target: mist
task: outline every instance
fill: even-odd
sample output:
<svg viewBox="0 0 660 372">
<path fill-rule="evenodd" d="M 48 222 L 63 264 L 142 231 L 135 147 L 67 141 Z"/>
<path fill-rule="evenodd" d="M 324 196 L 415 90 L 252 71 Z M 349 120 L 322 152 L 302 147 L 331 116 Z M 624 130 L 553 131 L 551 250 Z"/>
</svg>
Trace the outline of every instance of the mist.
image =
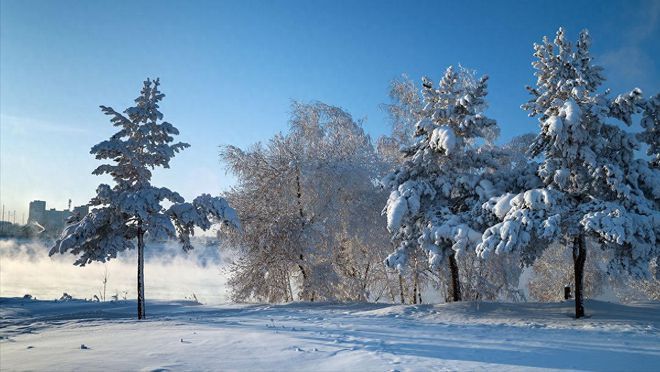
<svg viewBox="0 0 660 372">
<path fill-rule="evenodd" d="M 103 294 L 103 282 L 107 271 L 106 299 L 110 300 L 114 294 L 120 299 L 136 299 L 137 254 L 135 250 L 124 252 L 115 259 L 105 263 L 94 262 L 82 267 L 72 265 L 76 257 L 70 254 L 47 256 L 50 246 L 45 242 L 33 240 L 0 240 L 0 297 L 21 297 L 27 294 L 42 300 L 59 299 L 65 291 L 74 298 L 91 299 L 95 295 L 101 298 Z M 226 286 L 228 261 L 222 257 L 217 246 L 206 246 L 198 243 L 190 253 L 184 253 L 176 242 L 147 244 L 145 251 L 145 292 L 147 300 L 172 300 L 195 299 L 206 304 L 216 304 L 228 302 L 228 294 Z"/>
</svg>

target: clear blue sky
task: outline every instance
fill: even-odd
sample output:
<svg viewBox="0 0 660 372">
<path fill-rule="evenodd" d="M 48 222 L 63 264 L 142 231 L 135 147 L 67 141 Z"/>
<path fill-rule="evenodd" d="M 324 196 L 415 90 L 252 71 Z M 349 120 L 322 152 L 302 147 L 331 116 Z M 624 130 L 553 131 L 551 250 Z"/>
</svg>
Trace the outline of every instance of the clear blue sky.
<svg viewBox="0 0 660 372">
<path fill-rule="evenodd" d="M 87 202 L 102 179 L 89 174 L 98 163 L 89 155 L 89 148 L 114 132 L 98 105 L 103 104 L 122 110 L 133 102 L 145 77 L 160 77 L 166 98 L 162 107 L 166 119 L 181 130 L 180 138 L 193 146 L 173 160 L 172 169 L 157 173 L 154 182 L 179 191 L 188 199 L 202 192 L 217 193 L 232 184 L 218 160 L 218 145 L 232 144 L 244 147 L 286 129 L 291 100 L 319 100 L 345 108 L 356 118 L 366 118 L 365 129 L 375 138 L 389 131 L 389 124 L 379 105 L 388 101 L 388 82 L 404 73 L 417 81 L 423 74 L 437 80 L 448 65 L 458 63 L 490 75 L 490 113 L 502 127 L 502 141 L 537 128 L 537 123 L 518 108 L 528 98 L 523 85 L 533 84 L 532 45 L 544 35 L 553 36 L 559 26 L 564 26 L 572 40 L 583 27 L 591 31 L 596 61 L 606 67 L 607 85 L 616 93 L 638 86 L 648 94 L 659 91 L 660 32 L 658 28 L 660 1 L 427 1 L 258 1 L 51 1 L 1 0 L 0 45 L 0 198 L 7 210 L 16 210 L 19 221 L 31 199 L 47 200 L 49 207 L 64 208 L 70 197 L 75 205 Z"/>
</svg>

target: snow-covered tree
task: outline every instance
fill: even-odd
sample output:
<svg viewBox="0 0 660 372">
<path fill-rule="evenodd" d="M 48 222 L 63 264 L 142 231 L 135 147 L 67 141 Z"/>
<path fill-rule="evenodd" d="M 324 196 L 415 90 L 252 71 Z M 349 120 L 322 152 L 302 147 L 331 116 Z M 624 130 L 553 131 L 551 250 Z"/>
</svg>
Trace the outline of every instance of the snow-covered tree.
<svg viewBox="0 0 660 372">
<path fill-rule="evenodd" d="M 380 137 L 377 142 L 377 147 L 379 155 L 387 162 L 396 165 L 404 161 L 404 154 L 400 149 L 413 145 L 415 138 L 415 126 L 422 118 L 424 114 L 424 102 L 415 83 L 404 74 L 400 79 L 396 79 L 391 82 L 389 93 L 391 103 L 381 105 L 382 109 L 387 112 L 391 122 L 391 135 Z"/>
<path fill-rule="evenodd" d="M 378 264 L 384 256 L 383 248 L 387 243 L 385 230 L 377 206 L 386 198 L 375 186 L 373 181 L 379 172 L 378 160 L 369 138 L 351 116 L 339 108 L 320 103 L 294 103 L 290 128 L 286 134 L 278 134 L 265 145 L 257 144 L 246 151 L 229 145 L 222 150 L 222 158 L 238 179 L 238 185 L 226 194 L 227 198 L 237 210 L 243 225 L 242 234 L 229 234 L 227 243 L 239 248 L 239 258 L 233 267 L 230 282 L 235 300 L 255 299 L 269 301 L 316 300 L 365 300 L 382 289 L 381 282 L 385 275 L 383 266 Z"/>
<path fill-rule="evenodd" d="M 478 243 L 481 236 L 471 212 L 492 196 L 493 188 L 487 169 L 495 170 L 499 152 L 490 144 L 498 133 L 496 122 L 482 114 L 486 108 L 487 76 L 477 79 L 466 69 L 456 71 L 450 66 L 443 77 L 438 88 L 434 88 L 431 80 L 423 79 L 423 91 L 424 107 L 419 115 L 420 119 L 416 124 L 415 139 L 412 145 L 403 149 L 404 162 L 395 171 L 384 178 L 382 182 L 391 192 L 383 213 L 387 215 L 387 226 L 392 235 L 392 240 L 399 247 L 385 259 L 386 265 L 403 271 L 413 253 L 420 250 L 427 255 L 430 268 L 435 270 L 447 258 L 452 280 L 452 300 L 461 300 L 457 255 Z"/>
<path fill-rule="evenodd" d="M 647 100 L 642 106 L 643 108 L 643 116 L 640 123 L 643 129 L 643 132 L 638 134 L 638 139 L 648 145 L 647 154 L 650 158 L 651 166 L 656 169 L 660 169 L 660 94 L 656 94 L 656 95 Z"/>
<path fill-rule="evenodd" d="M 172 124 L 162 120 L 163 116 L 159 109 L 159 102 L 165 97 L 159 90 L 159 80 L 147 80 L 144 84 L 139 97 L 135 99 L 136 105 L 120 113 L 109 107 L 101 106 L 102 111 L 111 118 L 111 123 L 120 129 L 108 139 L 92 147 L 91 152 L 97 159 L 110 161 L 93 170 L 94 175 L 111 175 L 115 186 L 104 184 L 98 186 L 95 197 L 88 203 L 93 209 L 86 215 L 75 218 L 65 229 L 51 250 L 50 255 L 67 252 L 79 256 L 75 264 L 82 266 L 94 261 L 104 262 L 117 257 L 119 252 L 134 248 L 137 239 L 138 263 L 137 285 L 138 299 L 138 319 L 145 318 L 144 293 L 144 258 L 145 236 L 157 239 L 178 237 L 184 251 L 191 250 L 190 236 L 194 234 L 194 228 L 209 229 L 215 219 L 233 227 L 238 227 L 237 215 L 224 199 L 203 194 L 188 203 L 177 193 L 163 187 L 156 187 L 151 184 L 152 170 L 158 167 L 169 168 L 170 160 L 189 145 L 181 142 L 173 143 L 174 137 L 180 133 Z M 167 208 L 163 206 L 163 201 L 171 205 Z"/>
<path fill-rule="evenodd" d="M 593 65 L 589 50 L 591 40 L 587 31 L 581 32 L 575 47 L 567 40 L 563 29 L 559 29 L 553 42 L 544 37 L 543 43 L 534 45 L 537 83 L 535 88 L 528 88 L 533 98 L 522 106 L 533 117 L 538 117 L 542 129 L 530 149 L 531 156 L 542 158 L 537 173 L 544 185 L 518 193 L 508 193 L 484 203 L 484 208 L 492 212 L 501 221 L 486 230 L 477 249 L 480 255 L 487 257 L 490 252 L 501 253 L 519 251 L 525 264 L 532 264 L 542 253 L 549 243 L 561 239 L 572 242 L 575 279 L 576 318 L 584 315 L 583 298 L 583 281 L 587 238 L 596 239 L 602 248 L 611 248 L 614 254 L 610 267 L 611 274 L 621 268 L 637 276 L 647 276 L 650 259 L 658 256 L 660 229 L 658 205 L 660 179 L 657 169 L 649 168 L 649 162 L 636 158 L 635 152 L 641 147 L 635 136 L 616 124 L 607 122 L 611 117 L 631 126 L 633 115 L 642 111 L 647 106 L 639 88 L 611 100 L 606 93 L 598 94 L 598 89 L 604 80 L 601 67 Z"/>
</svg>

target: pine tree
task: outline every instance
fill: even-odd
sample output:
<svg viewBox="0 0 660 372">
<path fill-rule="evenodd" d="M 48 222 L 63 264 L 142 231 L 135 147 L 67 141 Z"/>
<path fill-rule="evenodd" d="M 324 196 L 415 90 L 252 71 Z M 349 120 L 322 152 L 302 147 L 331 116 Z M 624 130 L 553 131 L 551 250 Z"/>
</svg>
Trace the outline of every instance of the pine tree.
<svg viewBox="0 0 660 372">
<path fill-rule="evenodd" d="M 206 231 L 212 224 L 212 219 L 216 219 L 234 227 L 238 227 L 237 215 L 224 199 L 204 194 L 194 199 L 192 203 L 186 203 L 179 194 L 163 187 L 156 187 L 151 184 L 152 170 L 158 167 L 167 168 L 174 155 L 190 145 L 180 142 L 172 143 L 179 132 L 172 124 L 162 120 L 163 116 L 159 109 L 159 102 L 165 97 L 159 90 L 159 79 L 152 81 L 148 79 L 144 83 L 139 97 L 135 99 L 136 105 L 125 110 L 122 114 L 109 107 L 101 106 L 102 111 L 111 118 L 112 124 L 120 129 L 111 138 L 92 147 L 91 152 L 97 159 L 111 162 L 99 166 L 92 173 L 96 175 L 109 174 L 116 185 L 102 184 L 98 186 L 95 197 L 89 203 L 93 208 L 87 215 L 78 217 L 67 226 L 49 254 L 69 252 L 79 256 L 74 265 L 82 266 L 94 261 L 104 262 L 117 257 L 119 252 L 134 248 L 137 239 L 138 263 L 137 273 L 138 319 L 145 319 L 144 278 L 144 259 L 145 237 L 158 239 L 178 237 L 184 251 L 193 249 L 190 239 L 196 226 Z M 164 200 L 173 204 L 167 209 L 161 205 Z"/>
<path fill-rule="evenodd" d="M 399 168 L 383 179 L 383 183 L 391 192 L 383 213 L 387 215 L 388 229 L 392 234 L 392 240 L 399 246 L 386 260 L 386 265 L 403 270 L 415 251 L 421 249 L 428 257 L 429 266 L 435 270 L 447 257 L 451 278 L 451 298 L 455 301 L 461 300 L 457 255 L 466 249 L 475 246 L 480 238 L 479 227 L 475 225 L 470 212 L 492 197 L 493 185 L 483 170 L 496 168 L 498 153 L 490 144 L 499 132 L 495 121 L 482 114 L 486 107 L 487 75 L 477 80 L 469 70 L 462 69 L 458 72 L 449 67 L 436 90 L 430 80 L 424 78 L 422 92 L 425 105 L 416 126 L 414 144 L 403 150 L 404 162 Z"/>
<path fill-rule="evenodd" d="M 647 151 L 647 155 L 651 158 L 650 162 L 650 166 L 656 169 L 660 169 L 660 94 L 656 94 L 643 104 L 643 116 L 640 123 L 643 128 L 643 132 L 638 134 L 638 139 L 648 145 Z M 655 186 L 660 188 L 660 184 Z"/>
<path fill-rule="evenodd" d="M 587 238 L 596 239 L 603 248 L 613 249 L 615 259 L 610 264 L 610 272 L 614 273 L 621 268 L 637 276 L 648 275 L 649 260 L 658 255 L 659 217 L 657 208 L 659 175 L 658 170 L 649 167 L 649 162 L 635 158 L 635 151 L 640 148 L 635 136 L 622 129 L 620 125 L 607 123 L 610 117 L 631 126 L 633 115 L 642 111 L 646 104 L 639 88 L 610 100 L 607 92 L 600 94 L 598 89 L 604 80 L 601 68 L 593 64 L 590 54 L 590 38 L 587 31 L 582 31 L 574 48 L 566 39 L 564 30 L 560 28 L 553 42 L 544 37 L 543 43 L 534 45 L 536 61 L 532 64 L 536 70 L 537 82 L 535 89 L 527 87 L 533 98 L 521 107 L 533 117 L 538 117 L 542 129 L 530 148 L 530 155 L 543 157 L 537 172 L 544 186 L 515 194 L 508 194 L 492 200 L 483 206 L 498 216 L 501 221 L 486 230 L 477 249 L 480 255 L 487 257 L 490 252 L 502 253 L 521 250 L 524 264 L 530 265 L 540 256 L 549 243 L 561 239 L 572 243 L 574 263 L 576 318 L 584 316 L 583 285 Z"/>
</svg>

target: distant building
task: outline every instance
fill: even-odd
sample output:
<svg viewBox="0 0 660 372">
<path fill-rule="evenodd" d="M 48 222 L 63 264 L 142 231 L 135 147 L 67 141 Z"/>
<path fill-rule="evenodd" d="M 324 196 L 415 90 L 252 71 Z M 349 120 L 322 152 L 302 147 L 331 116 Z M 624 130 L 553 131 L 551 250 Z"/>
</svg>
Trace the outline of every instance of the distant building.
<svg viewBox="0 0 660 372">
<path fill-rule="evenodd" d="M 89 212 L 89 207 L 88 205 L 84 205 L 82 206 L 74 207 L 73 210 L 73 214 L 82 217 L 88 214 Z"/>
<path fill-rule="evenodd" d="M 28 223 L 32 222 L 36 222 L 43 226 L 44 219 L 45 221 L 46 201 L 36 200 L 29 203 L 29 208 Z"/>
<path fill-rule="evenodd" d="M 68 219 L 72 214 L 70 211 L 66 210 L 59 211 L 55 209 L 50 209 L 45 212 L 45 216 L 43 224 L 41 224 L 47 232 L 56 232 L 61 231 L 64 227 Z"/>
<path fill-rule="evenodd" d="M 29 210 L 28 223 L 34 222 L 42 226 L 47 234 L 57 234 L 62 231 L 68 219 L 75 214 L 81 217 L 87 214 L 89 210 L 89 206 L 79 206 L 74 208 L 73 211 L 67 210 L 57 210 L 53 208 L 46 210 L 46 201 L 36 200 L 29 203 Z"/>
<path fill-rule="evenodd" d="M 6 232 L 5 233 L 11 229 L 13 225 L 11 222 L 7 221 L 0 221 L 0 233 Z"/>
</svg>

